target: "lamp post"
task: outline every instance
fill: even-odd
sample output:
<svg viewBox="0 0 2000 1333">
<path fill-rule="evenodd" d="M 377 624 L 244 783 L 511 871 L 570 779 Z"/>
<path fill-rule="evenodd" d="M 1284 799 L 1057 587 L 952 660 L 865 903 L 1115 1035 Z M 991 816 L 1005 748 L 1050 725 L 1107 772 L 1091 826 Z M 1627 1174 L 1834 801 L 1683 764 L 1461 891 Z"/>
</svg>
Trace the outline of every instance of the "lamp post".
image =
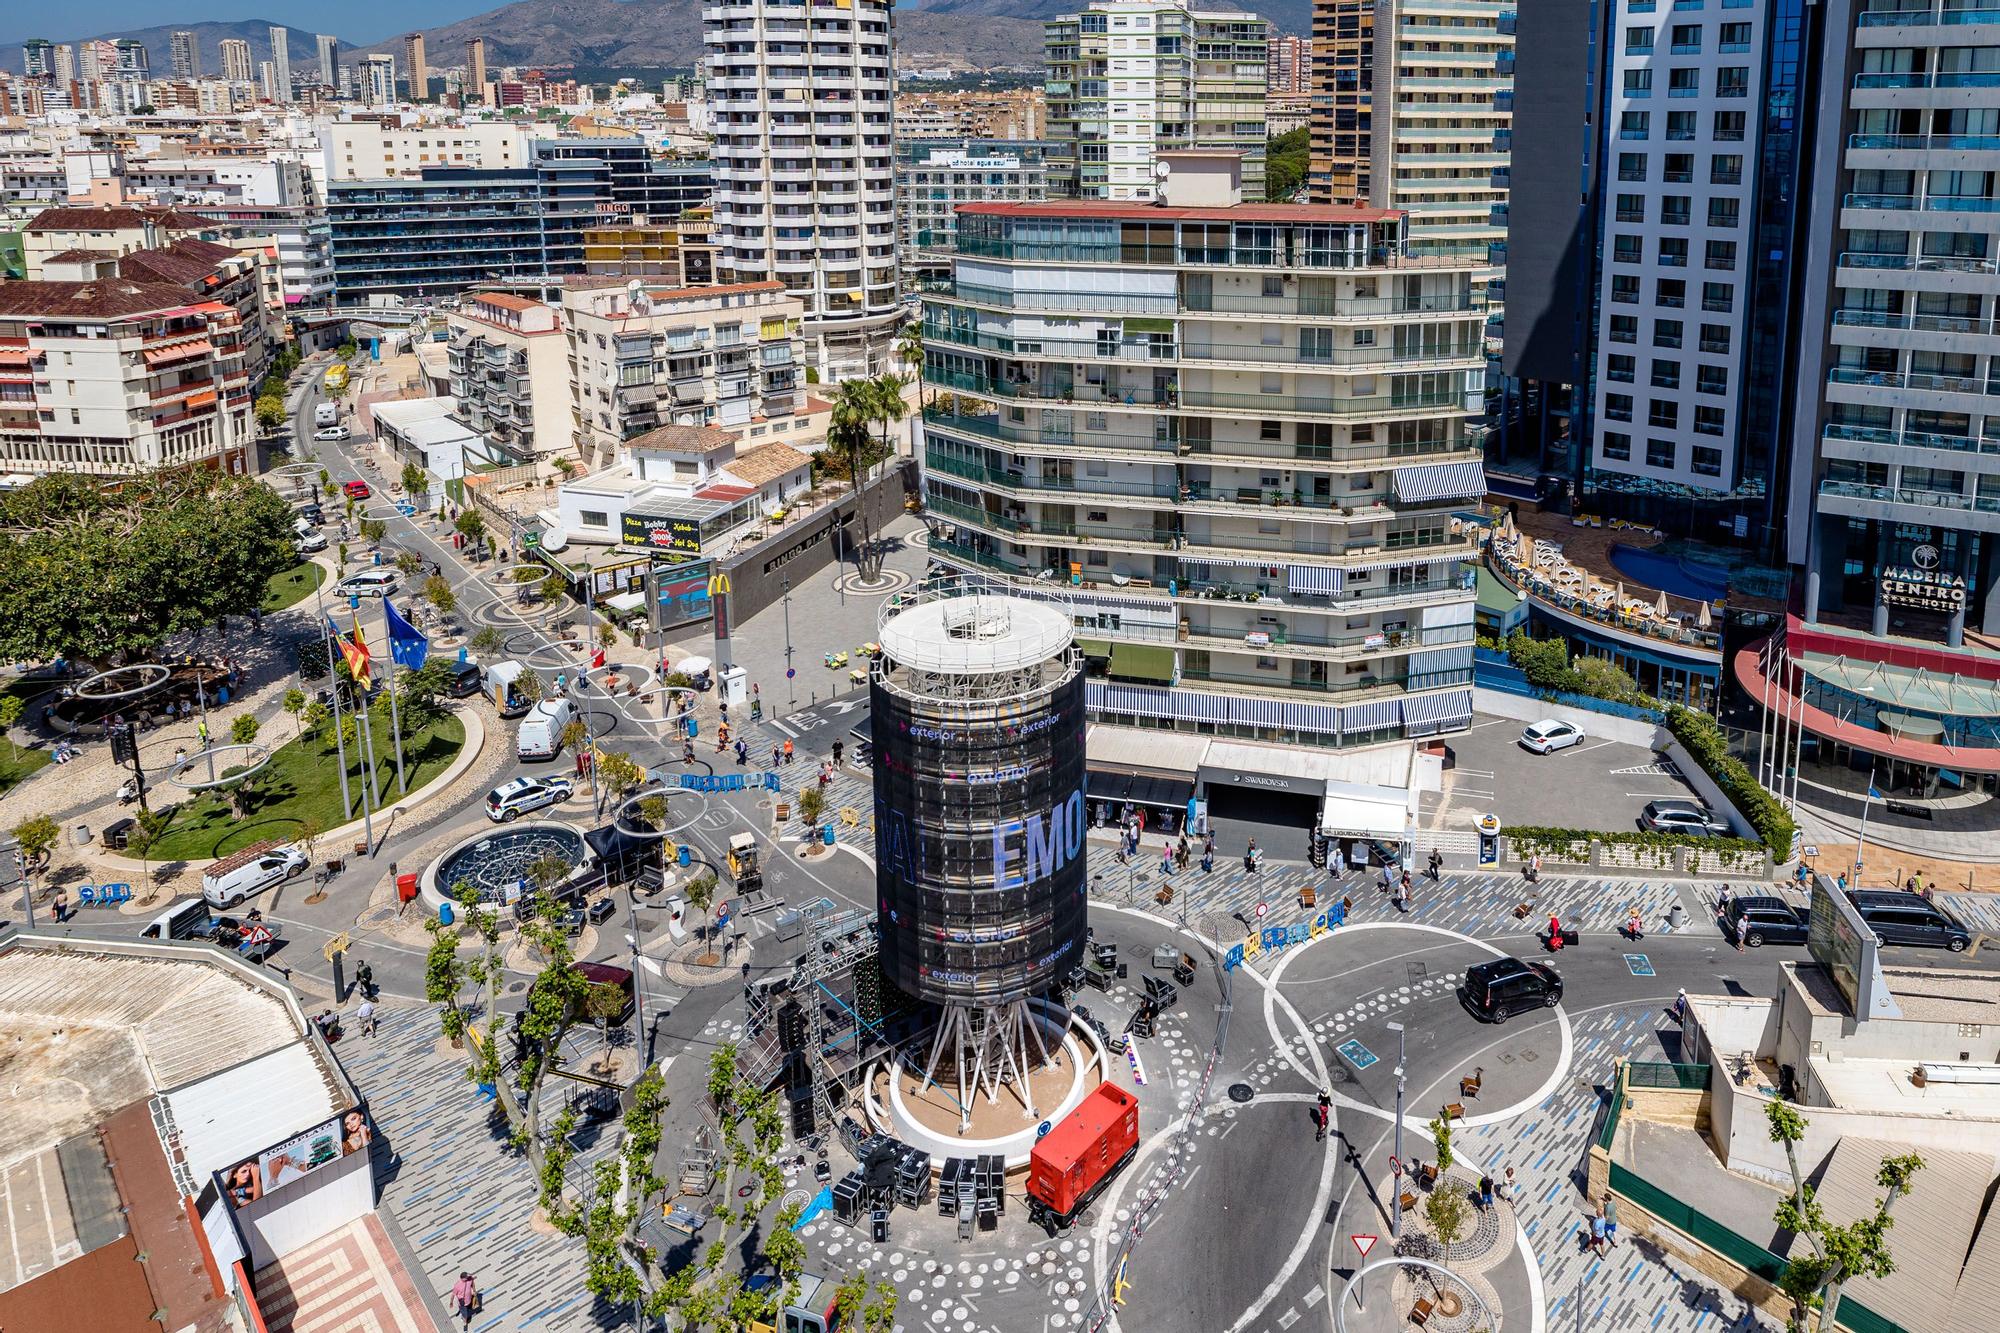
<svg viewBox="0 0 2000 1333">
<path fill-rule="evenodd" d="M 785 638 L 785 655 L 788 696 L 788 711 L 796 708 L 795 675 L 793 664 L 794 653 L 789 622 L 789 576 L 784 576 L 782 582 L 782 602 Z"/>
<path fill-rule="evenodd" d="M 1396 1100 L 1394 1134 L 1394 1156 L 1398 1164 L 1402 1162 L 1403 1109 L 1406 1086 L 1405 1059 L 1405 1026 L 1399 1022 L 1389 1022 L 1388 1029 L 1396 1034 L 1398 1043 L 1398 1057 L 1394 1072 L 1396 1083 Z M 1392 1216 L 1392 1242 L 1400 1240 L 1402 1213 L 1400 1179 L 1392 1178 L 1393 1211 Z"/>
</svg>

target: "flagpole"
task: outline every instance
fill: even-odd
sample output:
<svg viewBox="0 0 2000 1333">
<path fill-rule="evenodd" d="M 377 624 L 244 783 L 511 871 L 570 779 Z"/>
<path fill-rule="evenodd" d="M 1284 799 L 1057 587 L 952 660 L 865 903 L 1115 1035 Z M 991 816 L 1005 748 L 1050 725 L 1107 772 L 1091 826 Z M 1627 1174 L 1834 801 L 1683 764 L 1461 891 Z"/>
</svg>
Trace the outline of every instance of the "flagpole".
<svg viewBox="0 0 2000 1333">
<path fill-rule="evenodd" d="M 381 600 L 384 613 L 384 630 L 390 653 L 387 672 L 392 721 L 392 741 L 395 751 L 399 795 L 407 795 L 407 787 L 398 703 L 396 695 L 396 641 L 393 628 L 389 620 L 390 610 L 389 598 L 386 591 Z"/>
<path fill-rule="evenodd" d="M 1872 763 L 1864 802 L 1863 814 L 1859 830 L 1854 867 L 1853 888 L 1860 889 L 1868 816 L 1875 794 L 1875 768 Z"/>
<path fill-rule="evenodd" d="M 316 606 L 320 613 L 320 631 L 323 649 L 326 653 L 332 697 L 343 809 L 343 819 L 352 819 L 353 807 L 341 723 L 340 692 L 334 664 L 337 659 L 330 632 L 334 627 L 330 617 L 324 610 L 322 588 L 315 587 Z"/>
<path fill-rule="evenodd" d="M 369 705 L 370 683 L 366 680 L 358 680 L 361 686 L 359 735 L 363 761 L 362 802 L 365 842 L 371 857 L 375 846 L 372 833 L 373 789 L 376 765 L 372 742 L 372 723 Z M 356 599 L 352 612 L 356 644 L 365 649 L 358 620 L 358 599 Z"/>
</svg>

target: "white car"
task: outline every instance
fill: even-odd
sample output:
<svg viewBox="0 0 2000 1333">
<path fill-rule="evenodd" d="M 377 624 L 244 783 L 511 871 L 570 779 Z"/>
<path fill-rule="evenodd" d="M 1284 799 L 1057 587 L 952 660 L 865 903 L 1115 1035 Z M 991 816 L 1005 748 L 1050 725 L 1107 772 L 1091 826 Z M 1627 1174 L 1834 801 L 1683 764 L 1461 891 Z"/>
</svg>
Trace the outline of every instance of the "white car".
<svg viewBox="0 0 2000 1333">
<path fill-rule="evenodd" d="M 394 592 L 398 585 L 398 576 L 394 570 L 373 569 L 361 572 L 343 579 L 335 585 L 334 592 L 339 597 L 385 597 Z"/>
<path fill-rule="evenodd" d="M 1557 750 L 1581 744 L 1586 737 L 1582 729 L 1566 722 L 1554 719 L 1545 719 L 1526 727 L 1519 741 L 1523 747 L 1537 754 L 1547 754 Z"/>
<path fill-rule="evenodd" d="M 298 550 L 303 553 L 313 553 L 327 550 L 328 541 L 325 535 L 302 519 L 295 522 L 294 532 Z"/>
<path fill-rule="evenodd" d="M 349 427 L 342 425 L 336 425 L 315 430 L 313 438 L 317 441 L 340 441 L 348 439 L 351 433 Z"/>
<path fill-rule="evenodd" d="M 297 876 L 307 868 L 309 860 L 304 852 L 293 846 L 270 846 L 266 843 L 260 850 L 248 849 L 216 861 L 202 877 L 203 898 L 212 906 L 219 908 L 232 907 L 274 885 Z"/>
<path fill-rule="evenodd" d="M 563 802 L 569 798 L 573 789 L 571 780 L 561 777 L 531 777 L 523 776 L 490 791 L 486 803 L 486 814 L 493 822 L 511 822 L 524 812 Z"/>
</svg>

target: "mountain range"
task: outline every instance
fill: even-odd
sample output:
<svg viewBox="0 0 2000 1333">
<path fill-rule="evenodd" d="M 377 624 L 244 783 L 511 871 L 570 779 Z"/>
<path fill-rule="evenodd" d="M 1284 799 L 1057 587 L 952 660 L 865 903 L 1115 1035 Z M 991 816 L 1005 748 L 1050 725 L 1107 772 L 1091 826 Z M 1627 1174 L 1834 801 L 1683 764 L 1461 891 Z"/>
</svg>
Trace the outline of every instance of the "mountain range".
<svg viewBox="0 0 2000 1333">
<path fill-rule="evenodd" d="M 428 60 L 439 69 L 463 63 L 466 40 L 484 37 L 488 67 L 568 65 L 597 68 L 698 68 L 702 59 L 701 0 L 518 0 L 495 10 L 425 32 Z M 1042 62 L 1042 19 L 1078 9 L 1077 0 L 923 0 L 919 7 L 897 9 L 895 22 L 898 53 L 916 61 L 958 62 L 976 69 L 1032 69 Z M 134 38 L 147 43 L 155 72 L 169 71 L 171 32 L 184 27 L 195 32 L 204 72 L 220 71 L 219 41 L 236 36 L 251 42 L 253 62 L 269 59 L 268 24 L 257 21 L 164 26 L 107 35 Z M 1243 6 L 1269 17 L 1277 30 L 1303 33 L 1310 29 L 1310 0 L 1248 0 Z M 313 34 L 288 27 L 291 61 L 296 68 L 313 64 L 315 47 Z M 401 55 L 401 37 L 351 48 L 356 53 L 379 51 Z M 342 60 L 349 59 L 350 45 L 342 40 Z"/>
</svg>

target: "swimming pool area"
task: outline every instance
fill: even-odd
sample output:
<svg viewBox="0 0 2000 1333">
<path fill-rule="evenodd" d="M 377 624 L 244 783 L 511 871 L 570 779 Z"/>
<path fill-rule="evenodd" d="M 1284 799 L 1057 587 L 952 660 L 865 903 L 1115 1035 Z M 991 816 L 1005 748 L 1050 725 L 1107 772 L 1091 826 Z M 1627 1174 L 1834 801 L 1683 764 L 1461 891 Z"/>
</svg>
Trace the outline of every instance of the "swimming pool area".
<svg viewBox="0 0 2000 1333">
<path fill-rule="evenodd" d="M 1609 551 L 1609 560 L 1619 573 L 1647 587 L 1664 591 L 1671 595 L 1698 601 L 1718 601 L 1727 593 L 1729 574 L 1727 568 L 1686 559 L 1662 552 L 1613 543 Z"/>
</svg>

